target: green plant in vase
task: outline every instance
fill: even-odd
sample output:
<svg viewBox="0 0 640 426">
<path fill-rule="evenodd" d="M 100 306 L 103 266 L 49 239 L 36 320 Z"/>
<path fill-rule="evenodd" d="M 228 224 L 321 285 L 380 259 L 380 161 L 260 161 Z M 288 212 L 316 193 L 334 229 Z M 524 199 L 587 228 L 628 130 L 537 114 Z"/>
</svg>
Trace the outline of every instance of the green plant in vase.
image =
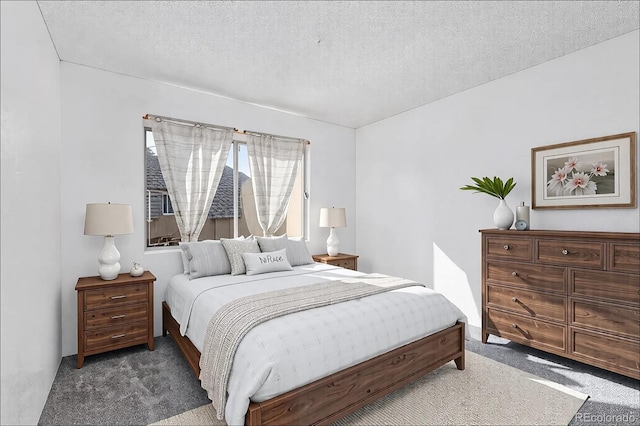
<svg viewBox="0 0 640 426">
<path fill-rule="evenodd" d="M 517 184 L 512 177 L 504 181 L 498 177 L 491 179 L 487 177 L 480 178 L 472 177 L 471 178 L 475 185 L 467 185 L 459 189 L 464 190 L 470 190 L 476 193 L 483 193 L 491 196 L 500 199 L 498 207 L 494 212 L 494 223 L 498 229 L 508 230 L 513 223 L 514 216 L 513 212 L 508 206 L 505 199 Z"/>
</svg>

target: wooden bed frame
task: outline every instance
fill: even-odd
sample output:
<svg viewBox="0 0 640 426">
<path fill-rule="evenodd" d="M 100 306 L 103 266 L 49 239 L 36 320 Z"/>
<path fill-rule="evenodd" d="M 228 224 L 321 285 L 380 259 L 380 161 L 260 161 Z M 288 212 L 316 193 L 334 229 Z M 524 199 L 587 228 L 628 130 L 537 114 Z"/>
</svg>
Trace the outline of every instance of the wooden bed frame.
<svg viewBox="0 0 640 426">
<path fill-rule="evenodd" d="M 451 327 L 321 379 L 263 402 L 251 402 L 245 420 L 245 425 L 328 425 L 366 405 L 394 391 L 453 360 L 460 371 L 465 369 L 465 323 L 459 322 Z M 164 301 L 162 305 L 163 319 L 163 337 L 169 332 L 198 378 L 200 372 L 199 361 L 201 353 L 186 336 L 181 336 L 178 323 L 171 314 L 169 306 Z"/>
</svg>

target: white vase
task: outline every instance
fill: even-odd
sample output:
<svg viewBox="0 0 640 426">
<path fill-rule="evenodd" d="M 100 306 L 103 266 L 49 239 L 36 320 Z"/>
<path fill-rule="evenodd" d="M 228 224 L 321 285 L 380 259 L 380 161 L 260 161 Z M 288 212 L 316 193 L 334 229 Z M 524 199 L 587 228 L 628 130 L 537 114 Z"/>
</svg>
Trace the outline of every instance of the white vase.
<svg viewBox="0 0 640 426">
<path fill-rule="evenodd" d="M 500 199 L 500 202 L 497 208 L 494 212 L 493 219 L 494 223 L 498 229 L 502 230 L 506 230 L 510 229 L 513 223 L 514 219 L 514 213 L 509 207 L 504 199 Z"/>
</svg>

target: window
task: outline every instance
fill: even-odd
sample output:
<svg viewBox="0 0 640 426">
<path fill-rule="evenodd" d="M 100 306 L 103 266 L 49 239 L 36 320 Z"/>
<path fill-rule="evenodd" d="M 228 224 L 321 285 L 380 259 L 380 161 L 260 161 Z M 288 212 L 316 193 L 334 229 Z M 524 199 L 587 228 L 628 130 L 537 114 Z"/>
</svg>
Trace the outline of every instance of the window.
<svg viewBox="0 0 640 426">
<path fill-rule="evenodd" d="M 163 193 L 162 196 L 162 211 L 163 215 L 173 215 L 174 213 L 170 198 L 168 194 L 169 193 Z"/>
<path fill-rule="evenodd" d="M 262 235 L 262 231 L 258 223 L 253 195 L 246 143 L 241 140 L 234 140 L 229 153 L 228 159 L 213 201 L 204 227 L 199 237 L 200 240 L 210 239 L 231 238 L 242 235 Z M 146 231 L 146 247 L 171 246 L 177 245 L 181 240 L 170 199 L 162 175 L 157 157 L 153 135 L 150 129 L 145 129 L 145 173 L 146 181 L 145 202 L 147 226 Z M 306 152 L 302 165 L 299 169 L 288 210 L 287 218 L 281 228 L 277 231 L 276 235 L 286 234 L 291 237 L 305 236 L 307 203 L 305 187 L 305 172 L 308 156 Z"/>
</svg>

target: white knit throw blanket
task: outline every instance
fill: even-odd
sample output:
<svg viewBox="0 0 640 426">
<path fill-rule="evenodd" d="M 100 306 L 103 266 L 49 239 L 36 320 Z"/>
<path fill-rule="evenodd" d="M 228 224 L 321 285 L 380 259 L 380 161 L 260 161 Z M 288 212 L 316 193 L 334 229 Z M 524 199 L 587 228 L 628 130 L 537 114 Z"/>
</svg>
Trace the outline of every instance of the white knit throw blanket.
<svg viewBox="0 0 640 426">
<path fill-rule="evenodd" d="M 223 420 L 227 396 L 227 383 L 235 353 L 243 337 L 254 327 L 266 321 L 285 315 L 309 309 L 338 303 L 401 288 L 419 285 L 424 285 L 410 280 L 379 274 L 368 274 L 362 276 L 257 294 L 237 299 L 223 306 L 211 319 L 207 329 L 200 361 L 200 378 L 202 387 L 206 389 L 216 411 L 218 419 Z"/>
</svg>

